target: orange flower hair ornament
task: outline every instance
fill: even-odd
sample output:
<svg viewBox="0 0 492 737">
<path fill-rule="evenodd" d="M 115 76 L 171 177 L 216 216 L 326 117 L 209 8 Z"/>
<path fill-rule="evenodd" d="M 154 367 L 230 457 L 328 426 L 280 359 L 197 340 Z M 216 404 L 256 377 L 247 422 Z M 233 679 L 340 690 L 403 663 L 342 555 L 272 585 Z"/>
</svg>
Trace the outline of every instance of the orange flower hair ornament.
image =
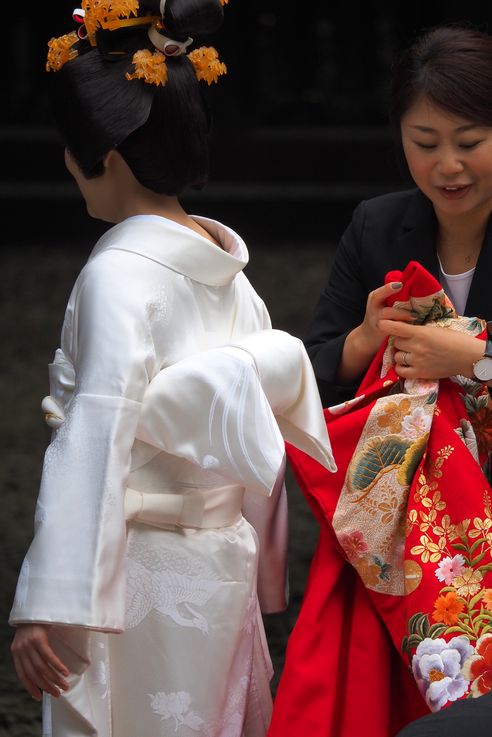
<svg viewBox="0 0 492 737">
<path fill-rule="evenodd" d="M 58 72 L 64 65 L 64 64 L 78 56 L 78 51 L 72 47 L 80 40 L 75 31 L 57 38 L 52 38 L 48 44 L 48 53 L 46 65 L 46 69 L 49 73 L 51 71 Z"/>
<path fill-rule="evenodd" d="M 166 86 L 168 75 L 165 55 L 158 51 L 153 52 L 148 49 L 137 51 L 133 56 L 134 72 L 125 74 L 128 80 L 137 79 L 141 79 L 147 83 L 152 84 Z"/>
<path fill-rule="evenodd" d="M 133 27 L 141 25 L 161 24 L 161 16 L 144 16 L 138 17 L 139 4 L 139 0 L 82 0 L 82 8 L 75 11 L 76 14 L 83 17 L 86 37 L 88 37 L 91 44 L 96 46 L 95 34 L 98 29 L 111 30 L 116 30 L 127 27 Z"/>
<path fill-rule="evenodd" d="M 166 0 L 160 2 L 160 16 L 138 16 L 139 0 L 82 0 L 82 7 L 74 10 L 73 17 L 80 27 L 78 31 L 50 40 L 46 70 L 58 72 L 67 63 L 78 56 L 78 50 L 73 48 L 78 41 L 88 39 L 92 46 L 96 46 L 96 33 L 98 29 L 115 30 L 143 25 L 149 26 L 148 35 L 156 51 L 145 49 L 136 52 L 133 57 L 134 72 L 125 74 L 128 80 L 139 79 L 149 84 L 165 86 L 168 78 L 166 58 L 186 54 L 188 47 L 194 42 L 191 37 L 184 41 L 178 41 L 167 36 L 160 32 L 163 28 L 162 19 L 165 13 Z M 213 47 L 200 47 L 187 55 L 194 68 L 197 79 L 205 81 L 210 85 L 217 82 L 219 77 L 227 73 L 227 66 L 219 60 L 218 53 Z M 220 0 L 222 7 L 230 0 Z"/>
<path fill-rule="evenodd" d="M 201 47 L 188 54 L 188 58 L 194 66 L 196 75 L 199 81 L 203 80 L 207 82 L 209 86 L 213 83 L 217 83 L 219 76 L 227 74 L 227 68 L 225 64 L 219 60 L 218 53 L 214 47 Z"/>
</svg>

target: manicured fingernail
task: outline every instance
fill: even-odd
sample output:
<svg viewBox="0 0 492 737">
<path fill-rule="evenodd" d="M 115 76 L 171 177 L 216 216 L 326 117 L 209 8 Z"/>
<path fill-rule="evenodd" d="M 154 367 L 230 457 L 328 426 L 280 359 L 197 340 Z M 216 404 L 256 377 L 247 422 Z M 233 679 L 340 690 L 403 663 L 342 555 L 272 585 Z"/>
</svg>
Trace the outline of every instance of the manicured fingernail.
<svg viewBox="0 0 492 737">
<path fill-rule="evenodd" d="M 392 282 L 391 284 L 391 288 L 395 290 L 398 290 L 402 288 L 403 284 L 402 282 Z"/>
</svg>

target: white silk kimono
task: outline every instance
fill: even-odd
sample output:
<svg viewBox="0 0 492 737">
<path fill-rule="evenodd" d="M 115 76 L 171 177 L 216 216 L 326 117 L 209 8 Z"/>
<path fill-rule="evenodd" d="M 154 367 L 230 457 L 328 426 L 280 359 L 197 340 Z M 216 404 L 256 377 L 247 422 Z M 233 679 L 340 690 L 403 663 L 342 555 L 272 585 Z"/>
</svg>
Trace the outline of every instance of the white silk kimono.
<svg viewBox="0 0 492 737">
<path fill-rule="evenodd" d="M 52 646 L 70 670 L 70 690 L 58 699 L 45 698 L 43 725 L 47 737 L 264 737 L 269 721 L 271 665 L 258 606 L 258 593 L 265 612 L 285 607 L 286 504 L 282 476 L 283 436 L 333 468 L 329 444 L 311 370 L 299 341 L 271 329 L 267 311 L 242 272 L 249 258 L 245 245 L 233 231 L 211 220 L 196 219 L 222 245 L 223 250 L 189 229 L 157 216 L 135 216 L 112 228 L 99 241 L 76 282 L 66 312 L 60 347 L 50 368 L 50 397 L 45 406 L 56 429 L 46 454 L 36 514 L 34 539 L 22 566 L 10 623 L 49 622 Z"/>
</svg>

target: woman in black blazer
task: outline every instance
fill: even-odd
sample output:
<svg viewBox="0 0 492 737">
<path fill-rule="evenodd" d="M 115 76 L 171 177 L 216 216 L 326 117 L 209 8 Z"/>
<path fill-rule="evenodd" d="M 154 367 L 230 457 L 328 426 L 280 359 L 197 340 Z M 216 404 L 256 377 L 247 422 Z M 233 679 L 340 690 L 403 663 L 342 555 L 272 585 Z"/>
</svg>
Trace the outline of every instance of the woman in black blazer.
<svg viewBox="0 0 492 737">
<path fill-rule="evenodd" d="M 359 382 L 381 343 L 389 335 L 395 336 L 397 372 L 405 378 L 440 378 L 457 374 L 474 377 L 474 364 L 484 356 L 479 342 L 469 336 L 405 324 L 407 319 L 401 311 L 384 307 L 386 297 L 400 288 L 398 283 L 383 286 L 386 272 L 396 269 L 403 270 L 410 260 L 417 260 L 439 279 L 460 313 L 492 320 L 492 222 L 492 38 L 467 28 L 443 27 L 430 32 L 403 56 L 395 73 L 392 99 L 393 117 L 400 127 L 404 152 L 417 189 L 390 194 L 361 203 L 354 212 L 353 219 L 341 240 L 327 285 L 322 293 L 306 338 L 306 345 L 314 366 L 324 406 L 336 404 L 353 396 Z M 487 383 L 492 384 L 492 361 L 483 366 Z"/>
<path fill-rule="evenodd" d="M 393 117 L 399 125 L 406 159 L 417 188 L 382 196 L 359 204 L 340 242 L 332 271 L 318 304 L 305 341 L 314 366 L 324 407 L 349 400 L 385 337 L 394 335 L 396 372 L 404 378 L 442 378 L 459 374 L 492 385 L 492 340 L 487 341 L 484 355 L 483 342 L 464 334 L 441 328 L 411 325 L 402 310 L 385 307 L 385 299 L 403 286 L 397 282 L 383 285 L 387 271 L 404 269 L 410 260 L 418 261 L 439 280 L 460 314 L 492 320 L 492 39 L 482 33 L 456 27 L 435 29 L 423 37 L 403 57 L 396 71 L 393 90 Z M 467 699 L 407 726 L 399 737 L 442 737 L 467 731 L 475 737 L 489 737 L 492 733 L 492 664 L 479 680 L 480 699 Z"/>
</svg>

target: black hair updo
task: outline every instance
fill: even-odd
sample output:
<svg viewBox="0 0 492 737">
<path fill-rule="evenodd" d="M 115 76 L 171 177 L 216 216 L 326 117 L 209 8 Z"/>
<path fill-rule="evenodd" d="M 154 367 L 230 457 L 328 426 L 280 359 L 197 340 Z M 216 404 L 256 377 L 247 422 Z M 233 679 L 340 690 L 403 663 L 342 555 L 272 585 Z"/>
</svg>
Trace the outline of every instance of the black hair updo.
<svg viewBox="0 0 492 737">
<path fill-rule="evenodd" d="M 165 86 L 151 84 L 139 79 L 128 80 L 125 75 L 133 71 L 134 52 L 145 49 L 156 51 L 148 36 L 148 25 L 111 31 L 99 29 L 96 33 L 97 47 L 91 47 L 88 41 L 78 43 L 79 55 L 50 76 L 50 93 L 55 120 L 64 143 L 87 178 L 103 174 L 103 158 L 111 150 L 117 148 L 139 182 L 145 187 L 159 194 L 177 195 L 187 187 L 201 188 L 207 182 L 209 168 L 208 137 L 210 125 L 208 110 L 192 64 L 184 55 L 166 58 L 168 78 Z M 221 0 L 166 0 L 164 21 L 164 35 L 181 42 L 193 37 L 194 42 L 216 31 L 224 18 Z M 160 0 L 140 0 L 138 15 L 160 16 Z"/>
</svg>

